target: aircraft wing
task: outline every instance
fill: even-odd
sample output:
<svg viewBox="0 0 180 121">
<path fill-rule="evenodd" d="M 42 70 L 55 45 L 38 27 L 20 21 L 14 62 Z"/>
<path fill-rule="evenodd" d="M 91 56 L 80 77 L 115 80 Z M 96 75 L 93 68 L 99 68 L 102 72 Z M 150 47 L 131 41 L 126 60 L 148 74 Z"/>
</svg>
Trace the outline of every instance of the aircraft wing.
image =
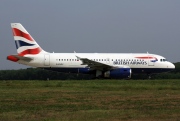
<svg viewBox="0 0 180 121">
<path fill-rule="evenodd" d="M 93 70 L 98 70 L 105 71 L 110 70 L 114 68 L 118 68 L 114 66 L 113 66 L 103 63 L 91 60 L 87 58 L 81 58 L 77 56 L 76 57 L 83 62 L 82 63 L 81 65 L 88 65 L 86 66 Z"/>
</svg>

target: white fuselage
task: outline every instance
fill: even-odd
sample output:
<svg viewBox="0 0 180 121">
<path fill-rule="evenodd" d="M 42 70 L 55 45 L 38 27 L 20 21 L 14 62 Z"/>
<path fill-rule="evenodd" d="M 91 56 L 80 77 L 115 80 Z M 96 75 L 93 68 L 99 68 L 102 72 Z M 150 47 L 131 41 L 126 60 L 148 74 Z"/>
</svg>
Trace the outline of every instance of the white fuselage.
<svg viewBox="0 0 180 121">
<path fill-rule="evenodd" d="M 46 54 L 41 54 L 30 56 L 32 55 L 26 55 L 26 57 L 33 57 L 33 60 L 29 62 L 24 61 L 20 60 L 18 61 L 19 63 L 35 67 L 43 68 L 53 70 L 57 70 L 61 72 L 68 72 L 67 68 L 71 74 L 71 69 L 77 69 L 82 68 L 80 69 L 86 68 L 90 70 L 94 70 L 86 66 L 88 65 L 83 65 L 82 61 L 77 58 L 77 57 L 86 58 L 93 61 L 98 62 L 119 68 L 127 68 L 127 67 L 132 69 L 132 73 L 158 73 L 168 71 L 175 68 L 173 64 L 172 63 L 167 61 L 164 57 L 158 55 L 145 53 L 131 53 L 124 53 L 120 54 L 116 53 L 44 53 Z M 149 56 L 153 57 L 155 58 L 148 58 Z M 155 62 L 153 60 L 156 58 Z M 102 70 L 100 69 L 100 71 L 104 71 Z"/>
</svg>

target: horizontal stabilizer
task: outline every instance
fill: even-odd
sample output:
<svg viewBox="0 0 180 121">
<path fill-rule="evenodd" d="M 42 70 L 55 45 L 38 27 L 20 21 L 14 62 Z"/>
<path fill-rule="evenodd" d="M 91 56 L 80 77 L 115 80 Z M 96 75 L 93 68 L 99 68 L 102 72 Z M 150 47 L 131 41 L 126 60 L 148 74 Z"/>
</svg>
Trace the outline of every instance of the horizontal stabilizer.
<svg viewBox="0 0 180 121">
<path fill-rule="evenodd" d="M 20 60 L 21 60 L 29 62 L 34 59 L 30 57 L 25 57 L 17 55 L 9 55 L 8 57 L 7 55 L 7 60 L 14 61 L 12 62 L 16 62 Z"/>
</svg>

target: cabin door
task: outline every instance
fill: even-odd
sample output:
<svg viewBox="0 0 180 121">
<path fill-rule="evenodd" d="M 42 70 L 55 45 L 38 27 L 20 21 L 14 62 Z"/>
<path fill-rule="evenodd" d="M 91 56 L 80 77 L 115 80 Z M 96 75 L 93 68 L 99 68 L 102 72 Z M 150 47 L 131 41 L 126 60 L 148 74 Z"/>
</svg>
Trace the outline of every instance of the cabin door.
<svg viewBox="0 0 180 121">
<path fill-rule="evenodd" d="M 149 54 L 148 58 L 149 56 L 148 61 L 148 66 L 154 66 L 155 60 L 155 59 L 152 55 L 150 56 Z"/>
<path fill-rule="evenodd" d="M 50 64 L 50 58 L 49 54 L 45 54 L 44 57 L 44 64 L 45 66 L 49 66 Z"/>
</svg>

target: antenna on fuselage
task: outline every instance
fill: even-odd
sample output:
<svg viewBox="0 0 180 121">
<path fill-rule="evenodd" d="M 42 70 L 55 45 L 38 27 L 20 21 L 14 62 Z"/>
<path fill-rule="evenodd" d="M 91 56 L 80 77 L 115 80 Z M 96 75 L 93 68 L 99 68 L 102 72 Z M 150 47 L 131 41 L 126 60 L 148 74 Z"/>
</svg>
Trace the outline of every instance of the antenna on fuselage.
<svg viewBox="0 0 180 121">
<path fill-rule="evenodd" d="M 76 53 L 75 50 L 74 53 Z"/>
</svg>

